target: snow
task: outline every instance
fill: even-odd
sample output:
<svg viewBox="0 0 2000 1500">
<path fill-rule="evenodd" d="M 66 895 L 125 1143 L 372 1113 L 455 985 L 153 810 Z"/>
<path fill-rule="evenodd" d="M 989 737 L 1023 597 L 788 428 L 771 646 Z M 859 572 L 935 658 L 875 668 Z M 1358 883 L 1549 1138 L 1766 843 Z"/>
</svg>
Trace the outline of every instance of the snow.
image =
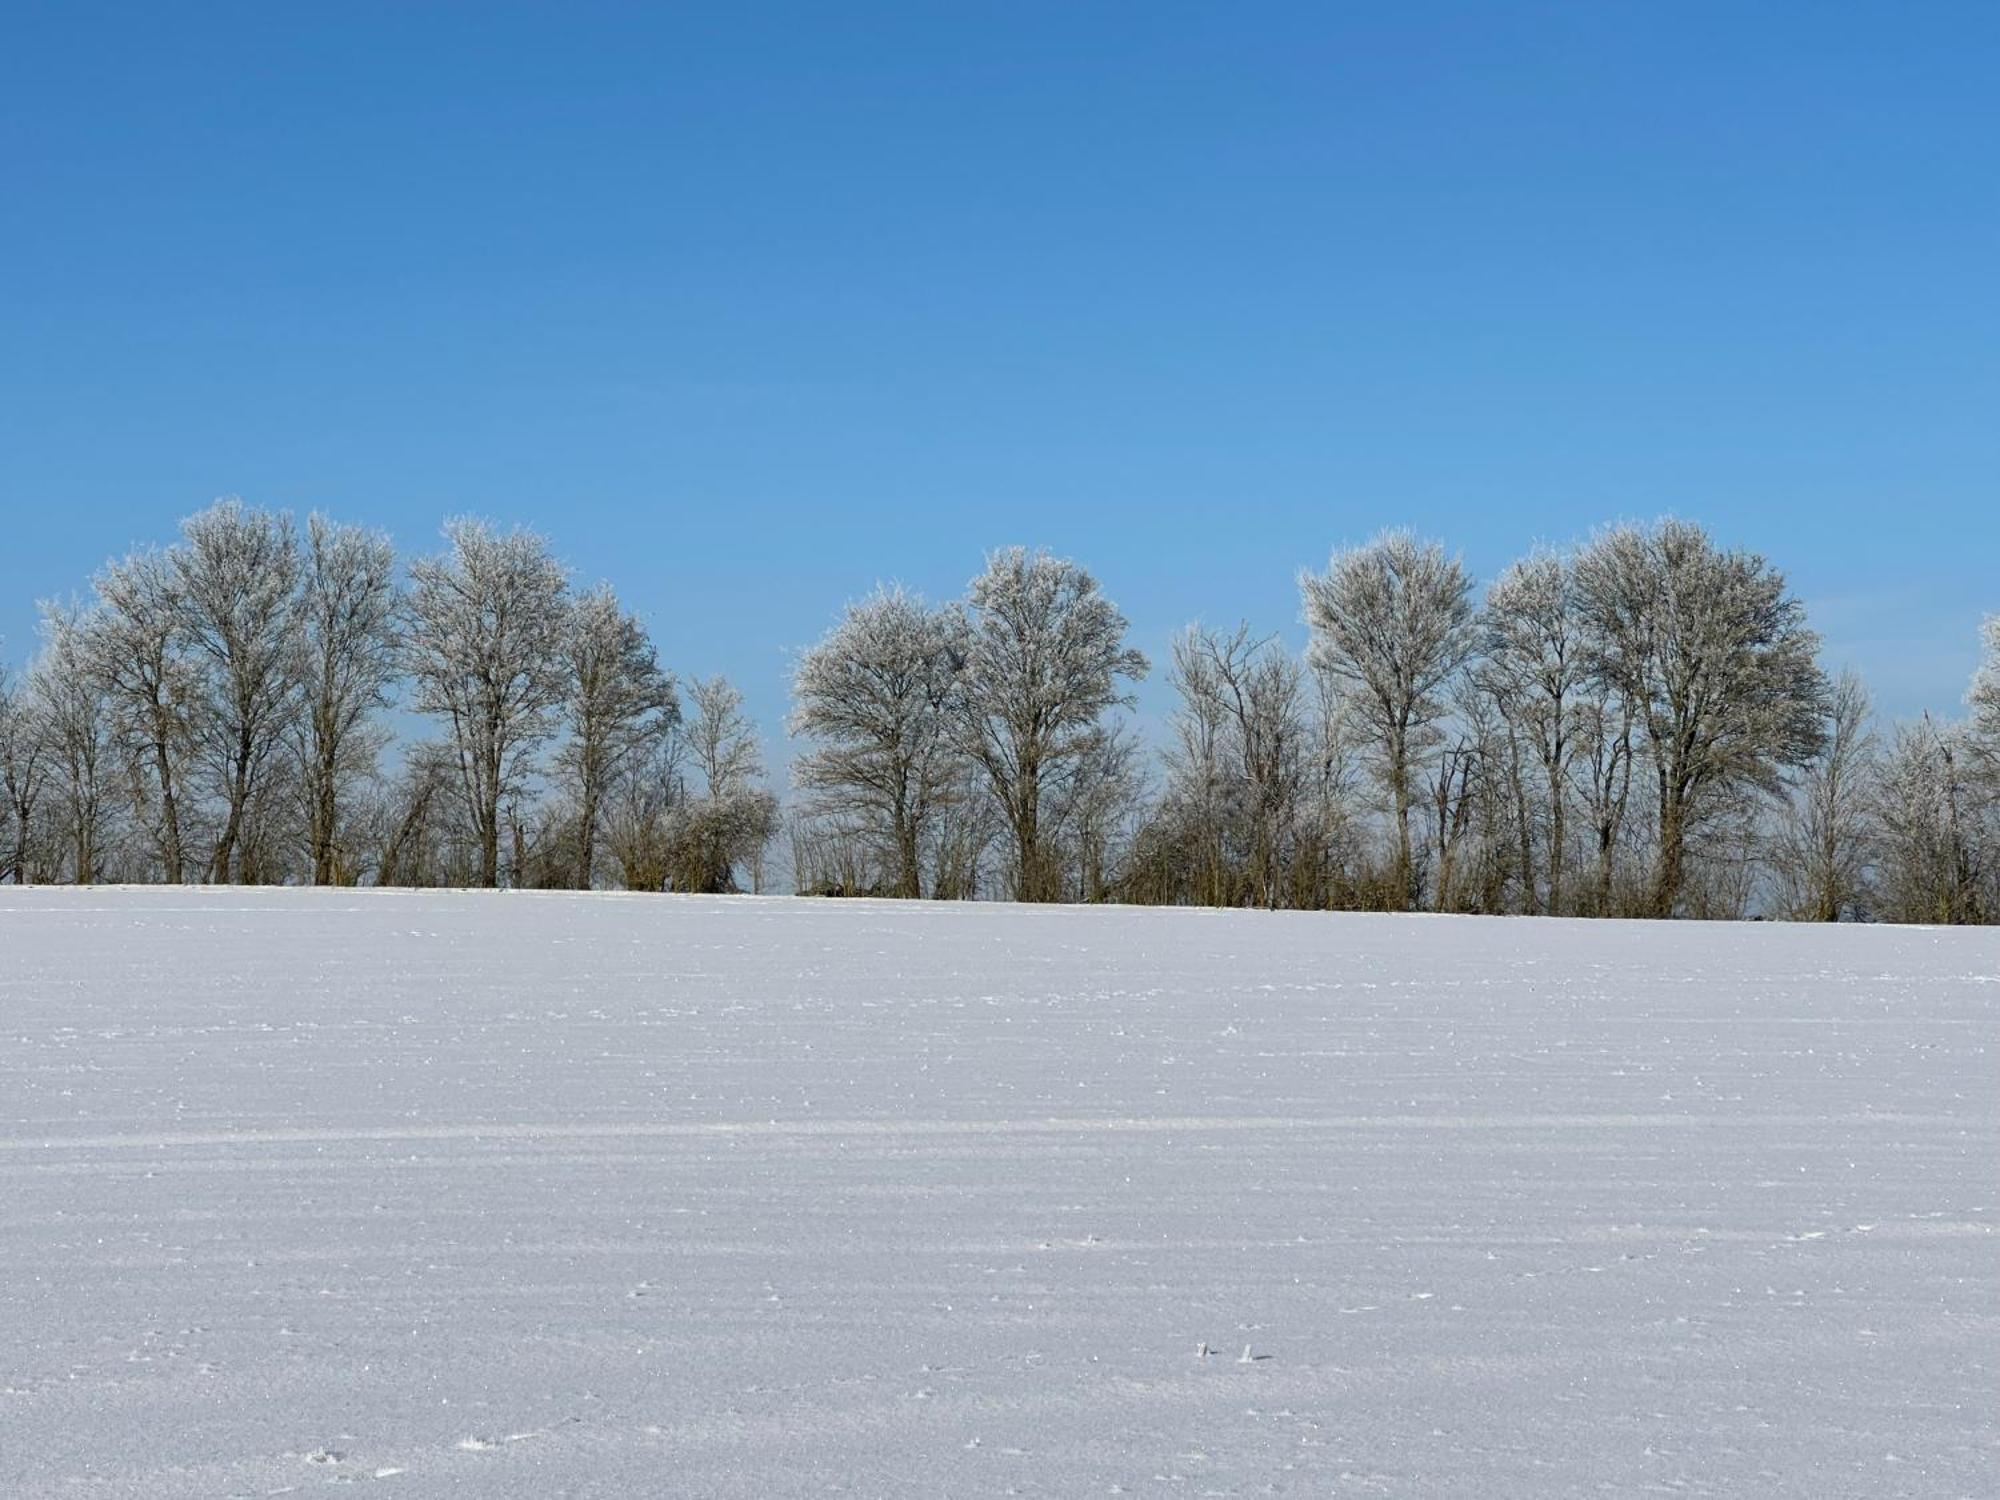
<svg viewBox="0 0 2000 1500">
<path fill-rule="evenodd" d="M 0 1495 L 300 1495 L 347 1483 L 409 1496 L 1176 1495 L 2000 1495 L 2000 933 L 527 894 L 0 889 Z"/>
</svg>

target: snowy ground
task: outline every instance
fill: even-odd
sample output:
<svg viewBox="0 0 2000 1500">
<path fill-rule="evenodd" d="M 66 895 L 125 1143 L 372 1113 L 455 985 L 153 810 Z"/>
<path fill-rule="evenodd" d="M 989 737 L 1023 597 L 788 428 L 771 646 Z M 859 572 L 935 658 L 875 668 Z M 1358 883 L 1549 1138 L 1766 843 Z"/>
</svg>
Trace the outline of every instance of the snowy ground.
<svg viewBox="0 0 2000 1500">
<path fill-rule="evenodd" d="M 0 889 L 0 1495 L 261 1496 L 353 1482 L 408 1496 L 1197 1494 L 1985 1496 L 2000 1484 L 2000 933 L 517 895 Z"/>
</svg>

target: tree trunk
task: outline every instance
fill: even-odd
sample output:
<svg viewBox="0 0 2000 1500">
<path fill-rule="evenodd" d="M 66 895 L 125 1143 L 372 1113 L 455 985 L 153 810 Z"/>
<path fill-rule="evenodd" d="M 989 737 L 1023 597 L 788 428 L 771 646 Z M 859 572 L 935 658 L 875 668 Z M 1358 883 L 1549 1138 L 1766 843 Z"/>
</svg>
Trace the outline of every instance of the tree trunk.
<svg viewBox="0 0 2000 1500">
<path fill-rule="evenodd" d="M 1017 785 L 1013 820 L 1017 846 L 1016 899 L 1023 902 L 1037 902 L 1045 900 L 1039 833 L 1039 768 L 1023 765 Z"/>
<path fill-rule="evenodd" d="M 1397 838 L 1397 850 L 1394 874 L 1394 890 L 1398 910 L 1411 910 L 1415 905 L 1413 852 L 1409 823 L 1412 799 L 1408 790 L 1407 768 L 1399 758 L 1392 768 L 1392 780 Z"/>
<path fill-rule="evenodd" d="M 493 889 L 499 886 L 500 803 L 500 769 L 503 757 L 495 748 L 484 751 L 478 766 L 478 795 L 474 810 L 475 823 L 480 842 L 480 864 L 479 881 L 482 888 Z M 490 747 L 497 737 L 497 728 L 489 723 L 487 739 Z"/>
<path fill-rule="evenodd" d="M 312 881 L 315 886 L 325 886 L 333 883 L 333 831 L 336 812 L 330 784 L 323 783 L 314 793 L 310 835 L 313 870 Z"/>
<path fill-rule="evenodd" d="M 337 782 L 338 748 L 325 728 L 323 718 L 315 736 L 319 745 L 309 777 L 309 837 L 314 886 L 335 884 L 334 847 L 338 813 Z"/>
<path fill-rule="evenodd" d="M 1563 910 L 1562 899 L 1566 836 L 1566 816 L 1559 775 L 1551 774 L 1551 800 L 1546 903 L 1543 910 L 1550 915 L 1561 915 Z"/>
<path fill-rule="evenodd" d="M 577 889 L 587 891 L 594 888 L 594 875 L 595 833 L 600 795 L 595 775 L 585 775 L 580 792 L 581 802 L 578 845 Z"/>
<path fill-rule="evenodd" d="M 906 815 L 899 814 L 897 819 L 898 865 L 898 895 L 907 899 L 919 899 L 921 895 L 921 871 L 916 823 Z"/>
<path fill-rule="evenodd" d="M 1529 815 L 1528 796 L 1521 770 L 1522 759 L 1510 733 L 1508 778 L 1515 808 L 1525 912 L 1533 915 L 1541 906 L 1536 888 L 1531 821 Z"/>
<path fill-rule="evenodd" d="M 1652 900 L 1653 915 L 1660 918 L 1672 917 L 1678 904 L 1684 883 L 1685 837 L 1685 808 L 1679 796 L 1670 795 L 1663 808 L 1658 856 Z"/>
<path fill-rule="evenodd" d="M 165 883 L 173 885 L 181 885 L 185 874 L 184 854 L 178 812 L 178 805 L 170 759 L 163 740 L 156 736 L 154 746 L 157 772 L 161 787 L 163 824 L 162 849 Z"/>
<path fill-rule="evenodd" d="M 249 767 L 252 745 L 248 729 L 239 732 L 228 796 L 228 812 L 223 832 L 214 856 L 211 878 L 215 883 L 230 883 L 233 869 L 240 875 L 239 863 L 235 858 L 248 791 Z"/>
</svg>

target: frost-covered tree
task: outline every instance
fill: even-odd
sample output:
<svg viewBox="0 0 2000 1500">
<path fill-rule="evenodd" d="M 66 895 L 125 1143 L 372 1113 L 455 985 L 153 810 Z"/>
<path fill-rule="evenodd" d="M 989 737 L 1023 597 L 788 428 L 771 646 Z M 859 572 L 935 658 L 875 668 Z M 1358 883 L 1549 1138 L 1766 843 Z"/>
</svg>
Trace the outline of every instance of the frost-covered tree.
<svg viewBox="0 0 2000 1500">
<path fill-rule="evenodd" d="M 1877 783 L 1876 895 L 1880 914 L 1893 920 L 1934 923 L 1968 923 L 2000 920 L 2000 617 L 1984 623 L 1985 654 L 1966 697 L 1970 717 L 1962 724 L 1939 723 L 1928 716 L 1896 730 L 1883 757 Z"/>
<path fill-rule="evenodd" d="M 609 789 L 605 809 L 604 844 L 619 870 L 619 880 L 628 891 L 661 891 L 670 887 L 674 875 L 672 838 L 677 811 L 689 796 L 686 778 L 686 740 L 677 728 L 672 728 L 617 776 Z"/>
<path fill-rule="evenodd" d="M 1969 749 L 1979 761 L 1985 777 L 2000 795 L 2000 614 L 1984 620 L 1982 631 L 1984 655 L 1967 695 L 1967 704 L 1971 715 L 1967 737 Z"/>
<path fill-rule="evenodd" d="M 523 529 L 503 534 L 477 518 L 459 517 L 445 522 L 448 551 L 413 563 L 403 636 L 402 662 L 414 683 L 416 708 L 440 717 L 446 725 L 477 850 L 476 883 L 489 887 L 498 885 L 504 805 L 519 795 L 535 769 L 535 755 L 552 733 L 564 689 L 562 659 L 569 615 L 567 574 L 540 535 Z"/>
<path fill-rule="evenodd" d="M 889 872 L 892 895 L 921 897 L 926 833 L 934 810 L 963 786 L 949 715 L 964 652 L 962 617 L 930 606 L 913 593 L 885 588 L 848 607 L 839 623 L 800 658 L 794 676 L 790 732 L 813 743 L 792 765 L 795 783 L 808 793 L 810 814 L 820 839 L 835 829 L 876 851 Z"/>
<path fill-rule="evenodd" d="M 80 886 L 94 883 L 103 876 L 113 795 L 113 716 L 102 680 L 95 667 L 98 650 L 92 638 L 98 623 L 94 615 L 70 606 L 43 603 L 41 626 L 43 646 L 27 675 L 22 694 L 48 757 L 49 779 L 68 852 L 69 879 Z"/>
<path fill-rule="evenodd" d="M 1214 660 L 1225 647 L 1192 625 L 1173 643 L 1167 680 L 1180 699 L 1168 723 L 1168 738 L 1162 752 L 1165 785 L 1142 838 L 1154 886 L 1150 900 L 1183 900 L 1210 906 L 1232 905 L 1244 792 L 1237 776 L 1227 695 Z"/>
<path fill-rule="evenodd" d="M 1059 898 L 1093 903 L 1109 898 L 1135 829 L 1147 786 L 1137 746 L 1124 725 L 1112 725 L 1077 767 L 1075 773 L 1062 779 L 1045 828 L 1054 843 Z"/>
<path fill-rule="evenodd" d="M 48 769 L 48 745 L 32 699 L 8 674 L 0 663 L 0 798 L 0 882 L 27 884 L 31 874 L 31 852 L 39 831 L 38 816 Z"/>
<path fill-rule="evenodd" d="M 1450 689 L 1476 645 L 1471 575 L 1438 544 L 1395 529 L 1357 547 L 1334 553 L 1326 573 L 1305 572 L 1300 579 L 1306 621 L 1312 633 L 1310 660 L 1342 690 L 1351 719 L 1367 741 L 1390 815 L 1395 846 L 1392 884 L 1399 905 L 1413 905 L 1418 895 L 1411 823 L 1420 776 L 1442 741 L 1437 726 L 1450 710 Z"/>
<path fill-rule="evenodd" d="M 1874 757 L 1875 745 L 1868 694 L 1858 675 L 1848 671 L 1834 681 L 1828 704 L 1826 737 L 1822 748 L 1805 767 L 1781 815 L 1771 851 L 1781 908 L 1788 915 L 1808 920 L 1828 922 L 1861 916 L 1866 910 L 1868 875 L 1873 859 L 1873 805 L 1876 795 Z"/>
<path fill-rule="evenodd" d="M 1301 836 L 1301 809 L 1309 779 L 1310 738 L 1303 667 L 1274 641 L 1253 639 L 1246 624 L 1227 634 L 1191 627 L 1174 642 L 1170 680 L 1180 697 L 1165 755 L 1166 786 L 1146 837 L 1154 859 L 1162 855 L 1161 840 L 1182 844 L 1178 861 L 1192 877 L 1185 897 L 1216 906 L 1249 902 L 1273 907 L 1285 900 Z"/>
<path fill-rule="evenodd" d="M 1502 725 L 1491 699 L 1462 678 L 1455 693 L 1455 712 L 1420 785 L 1433 909 L 1439 911 L 1504 909 L 1508 851 L 1496 846 L 1495 831 L 1508 829 L 1503 792 Z"/>
<path fill-rule="evenodd" d="M 1993 848 L 1971 769 L 1966 730 L 1959 726 L 1938 723 L 1927 715 L 1916 723 L 1897 727 L 1884 757 L 1877 796 L 1878 839 L 1877 892 L 1881 915 L 1896 921 L 1948 924 L 1977 923 L 1993 919 L 2000 892 L 1995 866 L 2000 850 Z"/>
<path fill-rule="evenodd" d="M 1481 653 L 1475 676 L 1501 717 L 1507 745 L 1510 782 L 1516 789 L 1516 828 L 1521 841 L 1521 883 L 1527 910 L 1564 911 L 1564 879 L 1568 855 L 1571 769 L 1581 747 L 1579 717 L 1590 677 L 1570 562 L 1558 553 L 1539 551 L 1507 568 L 1490 588 L 1479 618 Z M 1539 881 L 1532 850 L 1538 827 L 1543 847 Z M 1527 769 L 1532 768 L 1535 807 L 1530 807 Z"/>
<path fill-rule="evenodd" d="M 1611 693 L 1589 694 L 1580 702 L 1577 723 L 1577 753 L 1571 765 L 1571 781 L 1587 831 L 1590 883 L 1580 908 L 1592 916 L 1611 916 L 1618 909 L 1622 862 L 1628 840 L 1628 815 L 1637 756 L 1635 707 Z"/>
<path fill-rule="evenodd" d="M 293 736 L 304 819 L 306 852 L 315 886 L 351 882 L 356 876 L 356 854 L 344 836 L 358 789 L 372 779 L 388 733 L 375 717 L 389 704 L 397 666 L 396 618 L 399 605 L 394 550 L 387 536 L 315 514 L 308 518 L 302 552 L 294 637 L 301 702 Z"/>
<path fill-rule="evenodd" d="M 1308 774 L 1302 809 L 1304 829 L 1292 879 L 1293 904 L 1311 908 L 1352 907 L 1358 904 L 1362 832 L 1356 813 L 1357 789 L 1365 773 L 1342 691 L 1322 670 L 1310 672 L 1308 719 Z"/>
<path fill-rule="evenodd" d="M 221 882 L 250 878 L 240 854 L 248 820 L 274 770 L 281 767 L 283 747 L 299 709 L 294 610 L 299 573 L 297 536 L 287 515 L 249 507 L 230 497 L 182 522 L 182 542 L 168 553 L 183 634 L 202 675 L 206 704 L 202 713 L 212 767 L 223 803 L 222 823 L 209 864 L 211 879 Z"/>
<path fill-rule="evenodd" d="M 925 886 L 934 898 L 942 900 L 971 900 L 991 891 L 994 882 L 993 851 L 1002 838 L 992 799 L 986 794 L 983 772 L 962 756 L 955 766 L 956 781 L 934 805 L 928 821 Z"/>
<path fill-rule="evenodd" d="M 183 606 L 174 559 L 157 551 L 140 551 L 102 569 L 93 581 L 99 605 L 90 634 L 94 666 L 106 688 L 116 739 L 133 769 L 135 811 L 153 842 L 162 878 L 171 885 L 188 878 L 190 766 L 199 746 L 210 740 L 210 709 L 199 664 L 190 658 Z"/>
<path fill-rule="evenodd" d="M 637 617 L 624 610 L 607 583 L 578 596 L 571 611 L 561 657 L 563 682 L 562 713 L 569 734 L 555 761 L 574 806 L 574 885 L 589 890 L 595 881 L 597 846 L 605 800 L 618 778 L 670 732 L 680 716 L 673 678 L 658 665 L 657 651 Z"/>
<path fill-rule="evenodd" d="M 747 871 L 753 889 L 760 888 L 763 856 L 780 825 L 777 799 L 764 784 L 764 766 L 755 728 L 744 711 L 740 691 L 720 676 L 691 682 L 689 689 L 689 715 L 685 729 L 686 762 L 693 785 L 667 813 L 668 864 L 675 890 L 715 893 L 739 890 L 738 871 Z"/>
<path fill-rule="evenodd" d="M 1648 753 L 1656 791 L 1656 851 L 1648 907 L 1655 916 L 1675 913 L 1686 883 L 1690 838 L 1710 812 L 1725 814 L 1745 792 L 1776 794 L 1786 771 L 1807 765 L 1823 746 L 1827 682 L 1816 662 L 1818 638 L 1806 625 L 1803 605 L 1787 592 L 1783 575 L 1756 553 L 1719 550 L 1700 526 L 1669 518 L 1649 527 L 1619 526 L 1599 534 L 1577 556 L 1576 583 L 1594 676 L 1632 707 Z"/>
<path fill-rule="evenodd" d="M 1072 782 L 1088 772 L 1105 745 L 1108 712 L 1131 701 L 1120 683 L 1138 680 L 1148 670 L 1145 656 L 1125 644 L 1126 620 L 1101 592 L 1096 578 L 1073 562 L 1017 547 L 994 552 L 968 589 L 960 688 L 953 701 L 956 736 L 963 751 L 978 766 L 1012 838 L 1015 899 L 1027 901 L 1059 900 L 1063 888 L 1052 821 Z"/>
<path fill-rule="evenodd" d="M 467 838 L 467 821 L 460 807 L 462 782 L 456 746 L 435 742 L 420 742 L 409 747 L 400 770 L 386 789 L 375 794 L 364 818 L 375 839 L 375 880 L 378 885 L 425 887 L 472 884 L 480 860 L 477 845 Z"/>
<path fill-rule="evenodd" d="M 1305 672 L 1301 662 L 1272 639 L 1253 644 L 1241 627 L 1216 653 L 1216 674 L 1233 727 L 1234 748 L 1242 780 L 1247 828 L 1247 900 L 1275 909 L 1280 903 L 1299 849 L 1301 810 L 1308 782 L 1309 735 Z"/>
<path fill-rule="evenodd" d="M 836 896 L 880 894 L 882 878 L 882 852 L 879 845 L 841 822 L 821 816 L 796 804 L 784 819 L 783 835 L 790 857 L 794 893 L 805 895 Z"/>
</svg>

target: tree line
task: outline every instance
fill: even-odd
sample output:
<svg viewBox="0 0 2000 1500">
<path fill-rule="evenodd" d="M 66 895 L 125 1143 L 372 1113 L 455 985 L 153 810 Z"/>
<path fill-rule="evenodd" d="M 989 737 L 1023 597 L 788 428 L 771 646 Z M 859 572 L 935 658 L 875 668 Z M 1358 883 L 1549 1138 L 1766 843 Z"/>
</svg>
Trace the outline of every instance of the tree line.
<svg viewBox="0 0 2000 1500">
<path fill-rule="evenodd" d="M 724 890 L 757 878 L 780 815 L 740 693 L 722 677 L 675 681 L 639 621 L 606 585 L 578 592 L 542 537 L 461 518 L 445 523 L 446 551 L 400 566 L 386 536 L 314 515 L 299 529 L 288 516 L 226 500 L 185 521 L 173 546 L 137 552 L 100 570 L 85 602 L 43 605 L 41 650 L 16 685 L 0 682 L 0 780 L 6 799 L 0 880 L 579 887 L 614 881 L 636 889 Z M 432 734 L 393 744 L 394 718 L 428 723 Z"/>
<path fill-rule="evenodd" d="M 1536 550 L 1484 589 L 1441 544 L 1391 530 L 1299 576 L 1305 654 L 1248 626 L 1186 629 L 1165 664 L 1177 700 L 1156 753 L 1131 728 L 1132 687 L 1152 668 L 1095 578 L 1076 562 L 1015 547 L 992 553 L 961 599 L 938 604 L 893 587 L 854 602 L 794 664 L 790 806 L 775 794 L 740 693 L 723 677 L 677 677 L 608 584 L 580 590 L 543 537 L 462 517 L 445 523 L 443 551 L 401 564 L 386 536 L 314 514 L 304 522 L 228 499 L 182 522 L 178 541 L 106 565 L 80 601 L 43 605 L 41 650 L 16 681 L 0 675 L 0 880 L 353 884 L 699 891 L 765 889 L 784 855 L 794 890 L 831 895 L 1514 913 L 1978 922 L 2000 919 L 2000 620 L 1990 621 L 1964 718 L 1879 726 L 1858 678 L 1826 675 L 1804 609 L 1773 565 L 1682 520 L 1609 527 L 1569 550 Z"/>
</svg>

